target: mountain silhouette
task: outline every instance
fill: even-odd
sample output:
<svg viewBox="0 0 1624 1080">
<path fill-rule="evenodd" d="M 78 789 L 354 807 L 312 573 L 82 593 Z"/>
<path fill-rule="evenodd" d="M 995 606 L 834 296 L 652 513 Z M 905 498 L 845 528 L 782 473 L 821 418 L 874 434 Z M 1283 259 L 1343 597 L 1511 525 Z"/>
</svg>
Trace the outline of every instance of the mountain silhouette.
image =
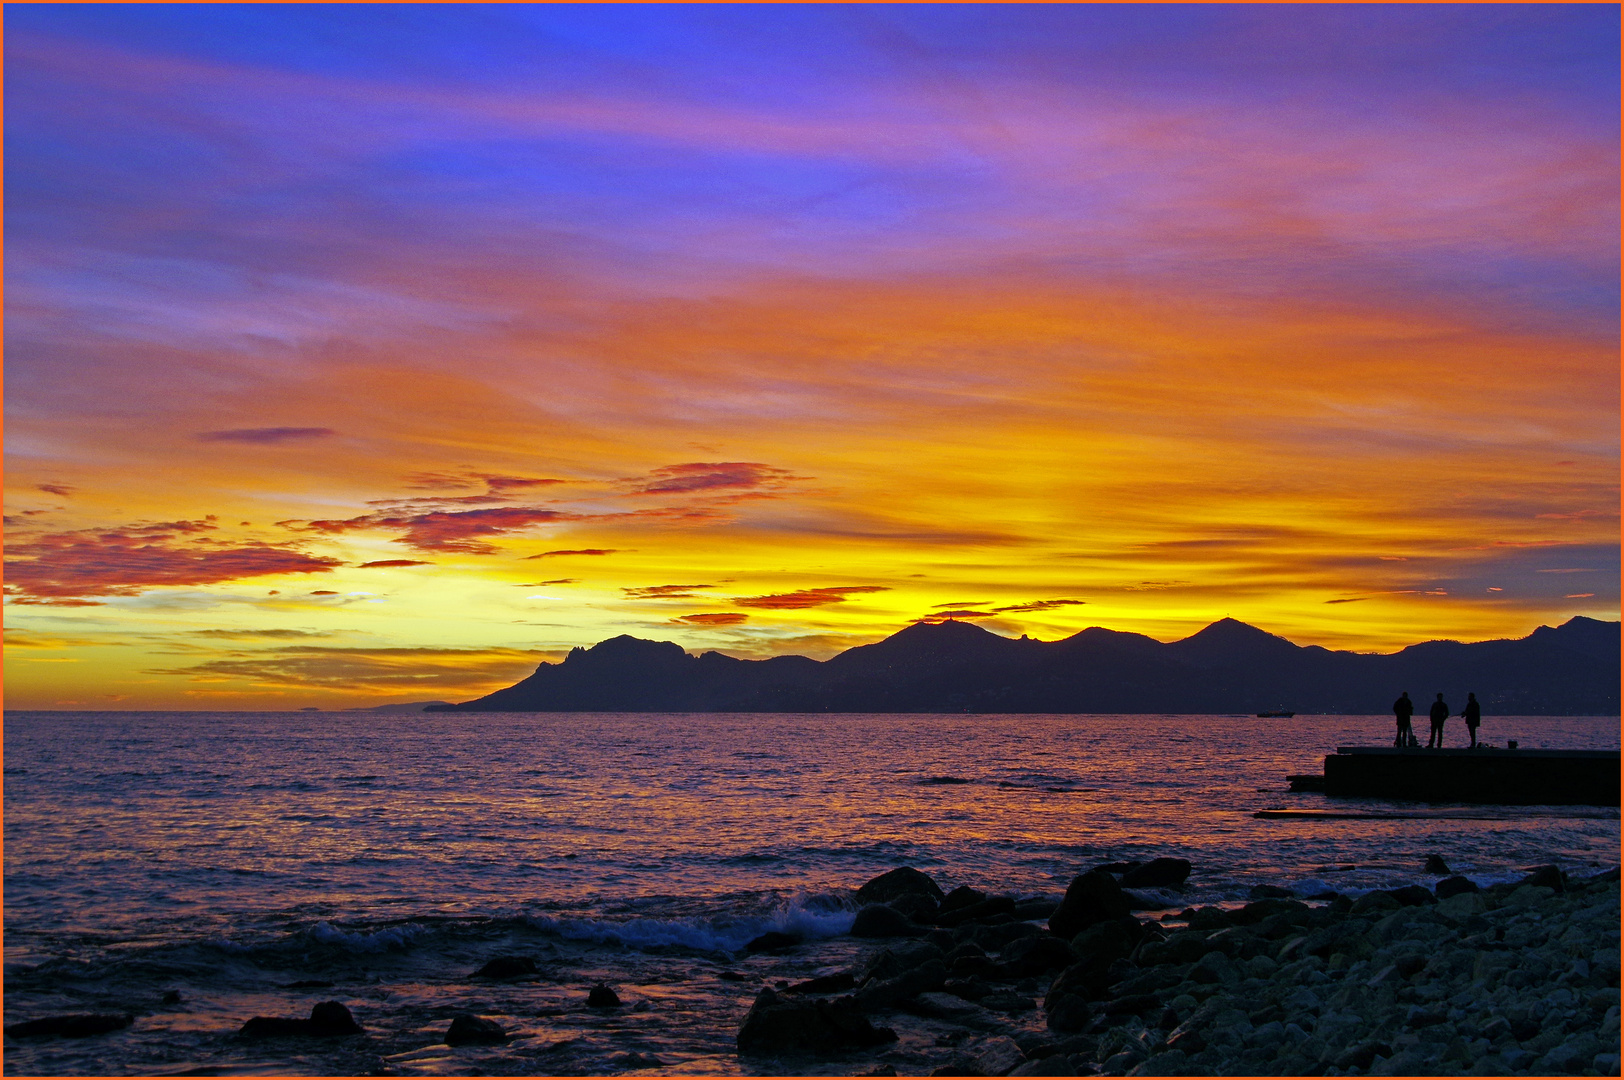
<svg viewBox="0 0 1624 1080">
<path fill-rule="evenodd" d="M 1613 715 L 1619 712 L 1620 624 L 1576 617 L 1558 627 L 1541 627 L 1523 639 L 1477 642 L 1429 641 L 1384 656 L 1302 646 L 1235 619 L 1224 618 L 1189 637 L 1169 643 L 1138 634 L 1091 628 L 1055 642 L 1007 638 L 966 622 L 916 623 L 877 643 L 855 647 L 822 662 L 798 655 L 744 661 L 713 651 L 693 656 L 677 644 L 622 635 L 569 653 L 559 664 L 543 663 L 524 681 L 471 702 L 431 706 L 427 711 L 897 712 L 1102 713 L 1248 713 L 1285 707 L 1301 713 L 1384 714 L 1401 689 L 1420 702 L 1441 691 L 1458 712 L 1468 691 L 1475 692 L 1486 713 L 1533 715 Z"/>
</svg>

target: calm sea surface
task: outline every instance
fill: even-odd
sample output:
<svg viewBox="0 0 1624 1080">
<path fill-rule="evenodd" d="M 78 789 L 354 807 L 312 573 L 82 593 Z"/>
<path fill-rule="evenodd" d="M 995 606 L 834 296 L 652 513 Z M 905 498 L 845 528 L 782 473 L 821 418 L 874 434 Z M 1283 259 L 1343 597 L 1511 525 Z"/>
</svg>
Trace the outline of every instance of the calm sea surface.
<svg viewBox="0 0 1624 1080">
<path fill-rule="evenodd" d="M 1334 746 L 1391 739 L 1390 717 L 1034 716 L 947 715 L 7 713 L 4 734 L 6 1022 L 66 1011 L 135 1011 L 135 1026 L 112 1036 L 7 1047 L 6 1073 L 352 1072 L 365 1061 L 242 1043 L 231 1036 L 249 1015 L 306 1015 L 314 1000 L 344 1000 L 377 1041 L 370 1051 L 395 1073 L 591 1073 L 617 1071 L 616 1054 L 657 1054 L 666 1072 L 738 1073 L 731 1037 L 759 985 L 850 963 L 850 890 L 897 864 L 922 867 L 942 884 L 1056 899 L 1072 876 L 1102 862 L 1174 854 L 1195 864 L 1185 892 L 1145 897 L 1149 908 L 1241 901 L 1255 884 L 1350 892 L 1420 881 L 1428 853 L 1485 884 L 1547 861 L 1578 869 L 1617 865 L 1620 839 L 1617 811 L 1579 808 L 1458 809 L 1471 817 L 1394 820 L 1253 819 L 1256 809 L 1327 807 L 1324 796 L 1286 793 L 1286 774 L 1313 771 Z M 1484 739 L 1529 747 L 1618 748 L 1619 718 L 1485 718 Z M 455 1051 L 436 1045 L 450 1016 L 466 1009 L 493 1016 L 519 1036 L 504 1048 Z M 469 973 L 498 953 L 538 957 L 543 978 L 512 986 L 470 982 Z M 742 954 L 744 943 L 768 929 L 794 930 L 813 942 L 789 958 Z M 586 989 L 599 980 L 616 986 L 628 1007 L 609 1015 L 581 1009 Z"/>
</svg>

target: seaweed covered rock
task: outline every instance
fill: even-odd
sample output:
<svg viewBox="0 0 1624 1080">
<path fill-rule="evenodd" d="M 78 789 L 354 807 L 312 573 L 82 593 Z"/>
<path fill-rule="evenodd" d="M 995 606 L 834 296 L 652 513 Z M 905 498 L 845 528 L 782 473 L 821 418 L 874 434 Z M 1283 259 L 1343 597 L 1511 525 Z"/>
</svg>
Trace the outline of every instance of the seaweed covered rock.
<svg viewBox="0 0 1624 1080">
<path fill-rule="evenodd" d="M 330 1038 L 362 1033 L 362 1029 L 345 1005 L 336 1001 L 326 1001 L 315 1004 L 308 1019 L 257 1016 L 247 1021 L 238 1032 L 239 1036 L 251 1039 L 279 1037 L 309 1037 Z"/>
<path fill-rule="evenodd" d="M 494 1021 L 472 1014 L 465 1014 L 454 1016 L 444 1039 L 445 1043 L 450 1046 L 471 1045 L 493 1045 L 507 1042 L 509 1037 L 503 1028 Z"/>
</svg>

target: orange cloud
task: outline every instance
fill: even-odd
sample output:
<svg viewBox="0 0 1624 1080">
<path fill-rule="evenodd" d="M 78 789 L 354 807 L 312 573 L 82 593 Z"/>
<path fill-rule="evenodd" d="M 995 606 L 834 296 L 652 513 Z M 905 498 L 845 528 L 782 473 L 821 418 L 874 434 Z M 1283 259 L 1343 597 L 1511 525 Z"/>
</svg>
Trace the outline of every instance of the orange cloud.
<svg viewBox="0 0 1624 1080">
<path fill-rule="evenodd" d="M 888 591 L 888 587 L 876 586 L 850 586 L 810 589 L 787 593 L 741 598 L 732 601 L 738 606 L 773 610 L 795 610 L 845 602 L 851 595 Z"/>
<path fill-rule="evenodd" d="M 317 427 L 272 427 L 268 428 L 239 429 L 201 432 L 196 437 L 199 441 L 212 442 L 232 442 L 250 444 L 276 444 L 284 442 L 332 436 L 338 433 L 334 429 Z"/>
<path fill-rule="evenodd" d="M 749 616 L 743 613 L 700 613 L 681 616 L 672 621 L 683 623 L 711 626 L 719 626 L 736 625 L 747 621 Z"/>
</svg>

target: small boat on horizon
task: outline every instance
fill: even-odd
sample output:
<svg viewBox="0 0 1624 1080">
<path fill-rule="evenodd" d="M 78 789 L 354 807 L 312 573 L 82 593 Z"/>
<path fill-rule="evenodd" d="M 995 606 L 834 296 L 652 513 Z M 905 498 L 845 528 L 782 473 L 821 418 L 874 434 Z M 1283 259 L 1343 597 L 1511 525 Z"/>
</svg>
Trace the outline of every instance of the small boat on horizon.
<svg viewBox="0 0 1624 1080">
<path fill-rule="evenodd" d="M 1261 718 L 1290 718 L 1295 716 L 1295 712 L 1286 710 L 1278 710 L 1276 711 L 1266 711 L 1255 713 L 1256 717 Z"/>
</svg>

